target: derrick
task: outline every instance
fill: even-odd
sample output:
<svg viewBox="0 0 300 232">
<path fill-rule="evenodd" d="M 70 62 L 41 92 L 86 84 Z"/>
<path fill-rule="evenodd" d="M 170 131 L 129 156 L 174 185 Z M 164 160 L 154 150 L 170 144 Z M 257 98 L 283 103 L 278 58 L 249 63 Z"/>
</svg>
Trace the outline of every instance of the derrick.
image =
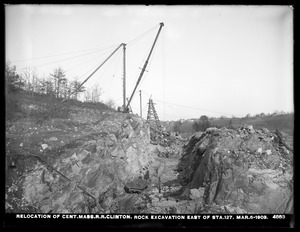
<svg viewBox="0 0 300 232">
<path fill-rule="evenodd" d="M 150 97 L 148 105 L 147 122 L 149 124 L 150 128 L 150 132 L 151 142 L 157 144 L 162 144 L 163 142 L 163 130 L 160 122 L 156 111 L 154 105 L 153 101 Z"/>
</svg>

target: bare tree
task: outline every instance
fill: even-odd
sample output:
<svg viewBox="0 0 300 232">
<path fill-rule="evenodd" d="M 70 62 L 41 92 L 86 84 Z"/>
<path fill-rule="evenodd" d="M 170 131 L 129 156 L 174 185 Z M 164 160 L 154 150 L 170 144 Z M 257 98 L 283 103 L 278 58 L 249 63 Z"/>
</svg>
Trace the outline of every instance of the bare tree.
<svg viewBox="0 0 300 232">
<path fill-rule="evenodd" d="M 35 91 L 36 92 L 37 92 L 38 84 L 38 79 L 36 71 L 36 68 L 30 67 L 26 67 L 28 68 L 25 68 L 22 74 L 23 78 L 25 81 L 25 89 L 31 92 L 32 92 L 33 95 Z"/>
<path fill-rule="evenodd" d="M 43 94 L 47 94 L 47 82 L 44 76 L 43 79 L 39 81 L 39 93 Z"/>
<path fill-rule="evenodd" d="M 93 86 L 91 90 L 91 98 L 92 102 L 100 102 L 100 97 L 102 94 L 102 90 L 99 86 L 98 84 L 97 84 Z"/>
<path fill-rule="evenodd" d="M 66 79 L 62 81 L 61 82 L 60 88 L 61 96 L 61 97 L 65 98 L 69 98 L 71 91 L 71 87 L 67 79 Z"/>
<path fill-rule="evenodd" d="M 91 98 L 92 93 L 91 95 L 91 90 L 87 89 L 84 93 L 84 100 L 85 102 L 89 102 L 92 101 L 92 96 Z"/>
<path fill-rule="evenodd" d="M 59 67 L 54 70 L 53 74 L 49 74 L 54 78 L 54 87 L 56 98 L 59 98 L 61 96 L 60 87 L 62 82 L 66 81 L 65 75 L 65 71 L 60 67 Z"/>
<path fill-rule="evenodd" d="M 45 81 L 46 89 L 46 94 L 52 97 L 53 95 L 54 97 L 55 93 L 54 85 L 53 81 L 51 77 L 47 77 L 49 78 Z"/>
</svg>

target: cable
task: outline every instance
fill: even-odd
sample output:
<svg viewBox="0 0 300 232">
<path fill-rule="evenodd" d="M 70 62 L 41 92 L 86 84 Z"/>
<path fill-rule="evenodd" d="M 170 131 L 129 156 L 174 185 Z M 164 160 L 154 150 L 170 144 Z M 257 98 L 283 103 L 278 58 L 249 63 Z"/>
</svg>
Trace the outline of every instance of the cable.
<svg viewBox="0 0 300 232">
<path fill-rule="evenodd" d="M 150 57 L 148 66 L 148 70 L 150 70 L 150 69 L 152 65 L 153 58 L 155 54 L 157 47 L 156 45 L 153 50 L 152 56 Z M 143 83 L 147 76 L 149 71 L 147 71 L 146 69 L 146 74 L 145 74 L 143 79 L 141 81 L 140 85 L 141 87 Z"/>
<path fill-rule="evenodd" d="M 93 70 L 95 70 L 99 65 L 98 64 L 92 68 L 88 71 L 78 78 L 78 81 L 82 79 L 84 76 Z"/>
<path fill-rule="evenodd" d="M 127 45 L 131 46 L 133 42 L 139 39 L 143 36 L 150 32 L 151 31 L 158 26 L 156 25 L 152 27 L 152 28 L 145 32 L 133 39 L 128 42 L 127 41 Z"/>
<path fill-rule="evenodd" d="M 100 75 L 99 73 L 99 80 L 101 76 L 102 78 L 102 74 L 103 76 L 105 72 L 106 72 L 113 62 L 114 59 L 110 60 L 110 61 L 104 70 Z"/>
<path fill-rule="evenodd" d="M 110 61 L 103 72 L 99 74 L 99 80 L 101 78 L 111 65 L 113 60 L 110 60 Z M 96 70 L 94 69 L 100 65 L 98 63 L 97 65 L 84 74 L 79 78 L 76 80 L 78 81 L 83 78 L 86 74 L 93 70 Z"/>
<path fill-rule="evenodd" d="M 29 61 L 41 59 L 45 59 L 47 58 L 59 56 L 71 54 L 81 53 L 87 51 L 91 51 L 100 49 L 103 50 L 109 49 L 118 45 L 116 44 L 113 45 L 105 47 L 92 48 L 90 49 L 83 50 L 72 52 L 68 52 L 55 54 L 47 56 L 31 58 L 32 59 L 22 59 L 11 61 L 11 63 L 16 63 L 24 61 Z M 157 25 L 155 26 L 141 34 L 135 38 L 127 42 L 127 46 L 128 44 L 129 46 L 135 41 L 139 39 L 143 36 L 148 33 L 156 27 L 157 27 Z"/>
<path fill-rule="evenodd" d="M 88 71 L 84 74 L 80 76 L 78 80 L 82 79 L 84 76 L 93 70 L 94 70 L 100 65 L 98 64 L 94 66 L 92 66 L 94 67 L 88 70 L 90 71 Z"/>
<path fill-rule="evenodd" d="M 156 99 L 156 101 L 163 103 L 164 103 L 176 106 L 181 107 L 187 108 L 200 111 L 212 113 L 224 114 L 226 115 L 227 113 L 218 112 L 205 109 L 201 109 L 196 107 L 186 106 L 181 105 L 172 103 L 167 103 Z"/>
<path fill-rule="evenodd" d="M 138 68 L 137 68 L 135 72 L 135 75 L 133 76 L 139 76 L 140 72 L 140 70 L 138 70 L 142 68 Z M 133 86 L 130 86 L 130 88 L 134 89 L 135 85 L 137 80 L 135 82 L 129 83 Z M 140 67 L 144 64 L 143 63 L 142 61 L 138 67 Z M 129 81 L 127 79 L 127 88 L 128 90 L 128 85 Z M 134 75 L 129 75 L 129 73 L 127 73 L 127 76 L 132 76 Z"/>
<path fill-rule="evenodd" d="M 96 53 L 103 50 L 98 50 L 100 51 L 96 51 L 92 52 L 79 55 L 70 57 L 63 59 L 59 60 L 46 63 L 33 66 L 34 67 L 36 67 L 48 65 L 50 64 L 59 62 L 72 59 L 83 56 L 88 55 L 94 53 Z M 20 68 L 22 69 L 17 69 L 16 71 L 22 70 L 26 68 Z M 108 53 L 107 51 L 105 54 Z"/>
<path fill-rule="evenodd" d="M 152 59 L 154 55 L 156 50 L 156 45 L 153 50 L 152 56 L 150 57 L 148 66 L 147 69 L 149 69 L 144 71 L 146 71 L 146 75 L 145 73 L 143 80 L 142 78 L 140 85 L 141 87 L 143 83 L 147 76 L 149 72 L 148 70 L 150 70 L 152 63 L 153 59 Z"/>
<path fill-rule="evenodd" d="M 72 67 L 66 70 L 66 72 L 71 71 L 72 69 L 72 71 L 85 64 L 90 62 L 91 61 L 98 59 L 104 55 L 100 55 L 102 56 L 98 56 L 91 59 L 78 65 Z"/>
<path fill-rule="evenodd" d="M 116 58 L 117 62 L 113 73 L 113 77 L 111 78 L 110 83 L 108 89 L 108 93 L 110 93 L 110 90 L 112 82 L 113 82 L 116 71 L 117 68 L 121 59 L 120 58 L 120 54 L 122 53 L 118 53 L 118 57 Z"/>
<path fill-rule="evenodd" d="M 85 50 L 83 50 L 75 52 L 63 53 L 53 55 L 42 57 L 38 57 L 30 59 L 23 59 L 12 61 L 10 62 L 15 63 L 25 61 L 29 61 L 33 60 L 42 59 L 58 56 L 70 54 L 79 53 L 87 51 L 98 50 L 100 47 L 98 48 L 91 49 Z M 112 47 L 118 46 L 116 45 L 112 45 L 110 46 L 109 46 L 105 48 L 102 47 L 101 46 L 102 49 L 98 51 L 109 49 Z"/>
<path fill-rule="evenodd" d="M 91 69 L 81 76 L 80 76 L 79 80 L 83 78 L 85 75 L 93 70 L 95 70 L 99 65 L 98 63 L 95 67 L 94 65 L 92 69 Z M 107 53 L 108 53 L 108 52 L 107 51 Z M 102 56 L 103 56 L 103 55 L 102 54 Z M 98 57 L 97 56 L 97 58 L 98 58 Z M 113 57 L 113 59 L 114 59 L 114 58 Z"/>
<path fill-rule="evenodd" d="M 153 97 L 151 98 L 157 102 L 160 102 L 167 105 L 172 105 L 180 107 L 188 108 L 191 109 L 205 112 L 214 113 L 220 114 L 227 115 L 227 113 L 214 111 L 209 110 L 205 109 L 201 109 L 196 107 L 188 106 L 181 105 L 168 102 L 167 102 L 160 100 L 156 99 L 158 98 L 153 98 Z M 143 93 L 145 93 L 149 95 L 150 96 L 151 94 L 143 90 Z"/>
</svg>

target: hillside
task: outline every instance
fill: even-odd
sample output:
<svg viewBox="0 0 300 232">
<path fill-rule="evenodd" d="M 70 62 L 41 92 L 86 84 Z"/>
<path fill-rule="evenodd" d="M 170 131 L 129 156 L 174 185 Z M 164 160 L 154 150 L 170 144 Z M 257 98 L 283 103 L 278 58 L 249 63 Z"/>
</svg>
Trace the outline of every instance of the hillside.
<svg viewBox="0 0 300 232">
<path fill-rule="evenodd" d="M 280 114 L 282 115 L 263 116 L 255 117 L 239 118 L 235 117 L 231 118 L 225 118 L 221 117 L 217 118 L 208 118 L 208 121 L 206 122 L 207 126 L 205 126 L 203 131 L 208 127 L 215 127 L 220 128 L 225 127 L 229 128 L 236 129 L 245 125 L 252 125 L 256 129 L 260 129 L 265 128 L 271 131 L 273 131 L 277 129 L 286 133 L 293 137 L 294 129 L 294 114 Z M 189 137 L 193 134 L 200 130 L 195 128 L 194 124 L 199 123 L 200 119 L 190 119 L 186 120 L 182 120 L 166 122 L 162 122 L 162 124 L 166 129 L 168 131 L 181 133 L 187 137 Z"/>
<path fill-rule="evenodd" d="M 250 125 L 251 125 L 256 129 L 266 128 L 270 130 L 275 130 L 277 129 L 291 135 L 293 134 L 294 126 L 294 114 L 281 114 L 283 115 L 278 115 L 261 117 L 239 118 L 219 119 L 211 121 L 211 124 L 217 127 L 224 127 L 222 126 L 228 127 L 232 122 L 232 126 L 235 128 L 241 127 L 243 124 Z"/>
</svg>

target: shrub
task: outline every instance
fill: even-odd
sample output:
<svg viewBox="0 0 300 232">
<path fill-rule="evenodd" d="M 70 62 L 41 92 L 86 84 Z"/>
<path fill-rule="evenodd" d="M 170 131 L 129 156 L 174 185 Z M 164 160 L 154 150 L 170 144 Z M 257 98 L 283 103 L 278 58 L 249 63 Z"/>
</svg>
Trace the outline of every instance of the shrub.
<svg viewBox="0 0 300 232">
<path fill-rule="evenodd" d="M 10 120 L 9 121 L 16 119 L 18 116 L 23 114 L 20 101 L 19 102 L 19 98 L 18 94 L 14 93 L 9 93 L 6 95 L 5 108 L 6 116 L 6 120 Z"/>
</svg>

